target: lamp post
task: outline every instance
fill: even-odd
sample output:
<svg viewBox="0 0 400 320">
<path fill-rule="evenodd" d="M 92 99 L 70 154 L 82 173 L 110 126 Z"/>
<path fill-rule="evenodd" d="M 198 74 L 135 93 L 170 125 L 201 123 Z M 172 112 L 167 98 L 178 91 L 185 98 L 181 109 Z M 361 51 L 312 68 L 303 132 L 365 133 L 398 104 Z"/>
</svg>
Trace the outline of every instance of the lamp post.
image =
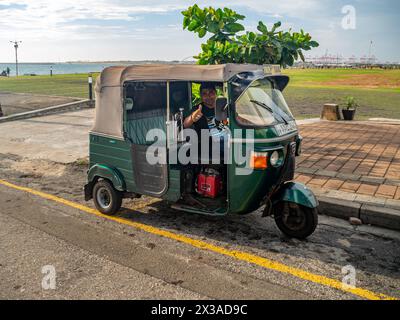
<svg viewBox="0 0 400 320">
<path fill-rule="evenodd" d="M 16 75 L 18 78 L 19 73 L 18 72 L 18 51 L 19 43 L 22 43 L 22 41 L 11 41 L 9 42 L 14 44 L 15 51 L 16 65 Z"/>
<path fill-rule="evenodd" d="M 368 63 L 370 67 L 371 69 L 372 67 L 372 58 L 371 60 L 372 56 L 371 57 L 372 50 L 373 42 L 371 39 L 369 49 L 368 59 Z"/>
</svg>

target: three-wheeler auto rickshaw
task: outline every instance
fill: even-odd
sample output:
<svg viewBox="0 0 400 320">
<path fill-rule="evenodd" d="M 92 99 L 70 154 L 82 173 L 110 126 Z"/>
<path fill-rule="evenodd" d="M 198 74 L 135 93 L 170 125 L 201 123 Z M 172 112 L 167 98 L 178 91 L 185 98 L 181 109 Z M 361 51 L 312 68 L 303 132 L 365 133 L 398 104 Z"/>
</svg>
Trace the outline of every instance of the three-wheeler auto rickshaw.
<svg viewBox="0 0 400 320">
<path fill-rule="evenodd" d="M 144 195 L 163 199 L 171 203 L 172 208 L 192 213 L 219 216 L 230 214 L 246 215 L 264 206 L 263 216 L 273 216 L 278 227 L 287 236 L 302 239 L 312 234 L 318 223 L 317 209 L 318 202 L 312 191 L 302 184 L 294 182 L 295 157 L 300 155 L 302 139 L 293 116 L 282 94 L 289 81 L 287 75 L 282 75 L 279 66 L 238 64 L 210 65 L 206 66 L 176 64 L 172 65 L 139 65 L 106 68 L 96 80 L 95 124 L 90 132 L 88 181 L 84 188 L 85 200 L 93 199 L 97 209 L 104 214 L 113 215 L 120 209 L 123 198 L 138 198 Z M 178 153 L 191 142 L 183 134 L 183 119 L 191 113 L 199 86 L 204 83 L 213 83 L 218 89 L 214 116 L 219 122 L 218 130 L 224 131 L 224 160 L 217 163 L 206 161 L 185 161 L 176 156 L 171 156 L 172 152 Z M 164 162 L 149 161 L 149 152 L 156 156 L 163 153 Z M 166 134 L 162 135 L 149 134 L 153 129 Z M 238 161 L 234 155 L 239 155 L 243 161 Z"/>
</svg>

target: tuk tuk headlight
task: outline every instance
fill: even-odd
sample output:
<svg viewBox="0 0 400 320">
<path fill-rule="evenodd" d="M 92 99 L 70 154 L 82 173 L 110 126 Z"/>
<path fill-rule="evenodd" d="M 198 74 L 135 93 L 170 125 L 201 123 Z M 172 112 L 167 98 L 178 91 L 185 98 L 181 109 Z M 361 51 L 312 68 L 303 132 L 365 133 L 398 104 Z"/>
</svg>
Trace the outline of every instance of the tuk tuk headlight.
<svg viewBox="0 0 400 320">
<path fill-rule="evenodd" d="M 274 151 L 270 156 L 270 163 L 273 167 L 277 167 L 281 166 L 282 162 L 282 157 L 278 151 Z"/>
</svg>

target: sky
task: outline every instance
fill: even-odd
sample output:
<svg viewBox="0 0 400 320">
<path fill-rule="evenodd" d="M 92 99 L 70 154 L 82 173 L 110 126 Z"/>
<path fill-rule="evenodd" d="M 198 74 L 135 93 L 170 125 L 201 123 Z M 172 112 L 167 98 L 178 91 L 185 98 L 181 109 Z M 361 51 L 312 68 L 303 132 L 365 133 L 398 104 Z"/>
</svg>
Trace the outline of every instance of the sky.
<svg viewBox="0 0 400 320">
<path fill-rule="evenodd" d="M 182 28 L 182 16 L 181 11 L 196 3 L 200 6 L 228 7 L 247 17 L 243 22 L 247 30 L 255 30 L 259 20 L 270 26 L 277 21 L 281 21 L 284 30 L 291 28 L 294 32 L 302 29 L 310 33 L 321 46 L 307 53 L 308 57 L 329 54 L 340 54 L 345 57 L 369 55 L 370 45 L 372 40 L 372 53 L 382 62 L 400 62 L 400 34 L 399 30 L 400 12 L 400 1 L 396 0 L 236 0 L 225 1 L 145 0 L 0 0 L 0 62 L 11 62 L 15 60 L 13 47 L 9 40 L 20 40 L 19 61 L 24 62 L 104 61 L 137 60 L 193 60 L 192 56 L 200 52 L 200 46 L 204 39 L 200 39 L 194 34 Z"/>
</svg>

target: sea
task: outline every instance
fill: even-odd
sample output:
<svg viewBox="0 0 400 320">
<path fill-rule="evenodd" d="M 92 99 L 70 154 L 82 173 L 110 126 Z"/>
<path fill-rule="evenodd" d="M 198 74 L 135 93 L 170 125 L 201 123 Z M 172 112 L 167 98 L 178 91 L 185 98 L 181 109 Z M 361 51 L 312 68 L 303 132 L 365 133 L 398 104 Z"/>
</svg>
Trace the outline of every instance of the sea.
<svg viewBox="0 0 400 320">
<path fill-rule="evenodd" d="M 130 62 L 93 62 L 88 63 L 82 62 L 75 62 L 53 63 L 18 63 L 18 75 L 50 75 L 52 70 L 53 75 L 60 74 L 77 74 L 97 72 L 101 72 L 105 68 L 110 66 L 123 65 L 141 64 L 150 63 L 146 61 L 134 62 Z M 16 63 L 0 63 L 0 75 L 4 69 L 10 68 L 10 76 L 16 76 Z M 166 62 L 155 61 L 151 63 L 165 63 Z"/>
</svg>

